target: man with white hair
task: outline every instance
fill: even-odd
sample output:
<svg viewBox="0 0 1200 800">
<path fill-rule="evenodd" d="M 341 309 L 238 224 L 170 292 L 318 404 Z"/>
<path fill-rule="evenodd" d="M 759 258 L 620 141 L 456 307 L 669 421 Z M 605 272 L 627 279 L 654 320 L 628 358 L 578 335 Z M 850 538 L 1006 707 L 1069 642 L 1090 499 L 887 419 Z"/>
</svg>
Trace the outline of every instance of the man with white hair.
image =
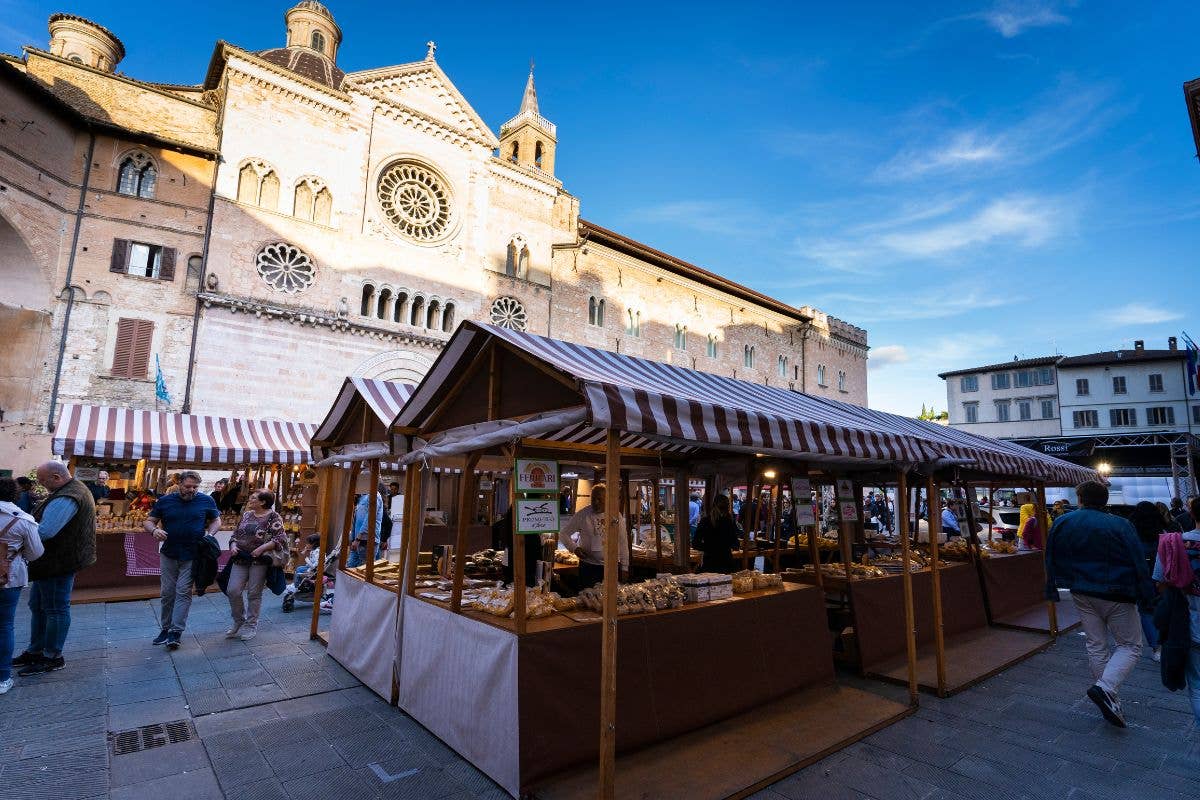
<svg viewBox="0 0 1200 800">
<path fill-rule="evenodd" d="M 99 471 L 95 480 L 86 484 L 96 502 L 108 498 L 110 491 L 108 484 L 109 478 L 108 472 L 102 470 Z"/>
<path fill-rule="evenodd" d="M 70 625 L 70 602 L 76 572 L 96 562 L 95 505 L 90 489 L 74 477 L 63 462 L 51 461 L 39 466 L 36 471 L 38 482 L 51 492 L 34 510 L 33 517 L 37 520 L 45 551 L 43 556 L 29 565 L 31 626 L 30 643 L 24 652 L 12 661 L 21 667 L 17 675 L 28 677 L 62 669 L 66 665 L 62 653 Z"/>
</svg>

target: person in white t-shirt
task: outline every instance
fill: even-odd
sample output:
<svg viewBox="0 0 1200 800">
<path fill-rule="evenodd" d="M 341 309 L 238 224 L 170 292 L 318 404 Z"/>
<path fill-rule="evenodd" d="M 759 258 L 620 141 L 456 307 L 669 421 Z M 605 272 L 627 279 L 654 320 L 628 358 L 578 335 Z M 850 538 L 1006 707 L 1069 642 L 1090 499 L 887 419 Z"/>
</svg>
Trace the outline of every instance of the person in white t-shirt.
<svg viewBox="0 0 1200 800">
<path fill-rule="evenodd" d="M 580 588 L 589 588 L 602 581 L 604 564 L 605 508 L 606 488 L 604 484 L 598 483 L 592 487 L 589 506 L 577 512 L 559 529 L 558 542 L 579 557 L 579 578 Z M 619 514 L 618 541 L 620 580 L 626 580 L 628 576 L 629 554 L 625 518 Z"/>
</svg>

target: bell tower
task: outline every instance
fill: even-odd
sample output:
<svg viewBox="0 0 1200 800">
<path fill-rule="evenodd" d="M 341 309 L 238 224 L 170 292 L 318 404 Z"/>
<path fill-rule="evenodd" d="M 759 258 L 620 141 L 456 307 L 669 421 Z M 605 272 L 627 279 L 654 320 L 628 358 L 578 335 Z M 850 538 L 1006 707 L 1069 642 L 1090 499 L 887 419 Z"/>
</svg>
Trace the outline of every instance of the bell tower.
<svg viewBox="0 0 1200 800">
<path fill-rule="evenodd" d="M 556 126 L 540 115 L 534 79 L 532 63 L 518 114 L 501 126 L 500 135 L 500 157 L 504 160 L 538 170 L 550 176 L 554 175 L 556 140 Z"/>
</svg>

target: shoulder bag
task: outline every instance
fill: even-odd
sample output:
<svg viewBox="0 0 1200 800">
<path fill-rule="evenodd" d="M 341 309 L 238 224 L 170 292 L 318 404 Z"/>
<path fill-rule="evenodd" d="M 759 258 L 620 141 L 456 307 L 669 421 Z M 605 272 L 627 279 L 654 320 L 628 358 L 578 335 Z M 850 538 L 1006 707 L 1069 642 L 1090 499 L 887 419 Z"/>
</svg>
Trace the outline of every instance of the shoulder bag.
<svg viewBox="0 0 1200 800">
<path fill-rule="evenodd" d="M 0 588 L 6 588 L 9 581 L 11 568 L 11 559 L 9 553 L 9 547 L 3 540 L 3 538 L 20 518 L 14 515 L 12 519 L 0 532 Z"/>
</svg>

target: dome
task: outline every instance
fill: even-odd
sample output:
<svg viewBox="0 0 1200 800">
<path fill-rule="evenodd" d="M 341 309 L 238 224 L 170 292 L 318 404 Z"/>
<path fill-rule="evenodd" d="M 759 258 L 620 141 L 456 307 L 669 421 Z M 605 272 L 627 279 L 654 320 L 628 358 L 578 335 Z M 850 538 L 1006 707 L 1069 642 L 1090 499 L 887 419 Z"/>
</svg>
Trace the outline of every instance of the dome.
<svg viewBox="0 0 1200 800">
<path fill-rule="evenodd" d="M 301 48 L 276 48 L 262 51 L 256 54 L 261 58 L 275 65 L 293 72 L 307 79 L 336 90 L 341 88 L 345 75 L 332 61 L 313 50 Z M 309 0 L 301 4 L 321 5 Z"/>
<path fill-rule="evenodd" d="M 300 9 L 313 11 L 321 14 L 333 21 L 333 16 L 326 6 L 315 0 L 301 0 L 292 10 Z"/>
<path fill-rule="evenodd" d="M 50 53 L 104 71 L 112 72 L 115 67 L 125 56 L 125 47 L 116 35 L 102 25 L 80 16 L 64 13 L 55 13 L 49 19 L 48 28 L 51 36 Z"/>
</svg>

